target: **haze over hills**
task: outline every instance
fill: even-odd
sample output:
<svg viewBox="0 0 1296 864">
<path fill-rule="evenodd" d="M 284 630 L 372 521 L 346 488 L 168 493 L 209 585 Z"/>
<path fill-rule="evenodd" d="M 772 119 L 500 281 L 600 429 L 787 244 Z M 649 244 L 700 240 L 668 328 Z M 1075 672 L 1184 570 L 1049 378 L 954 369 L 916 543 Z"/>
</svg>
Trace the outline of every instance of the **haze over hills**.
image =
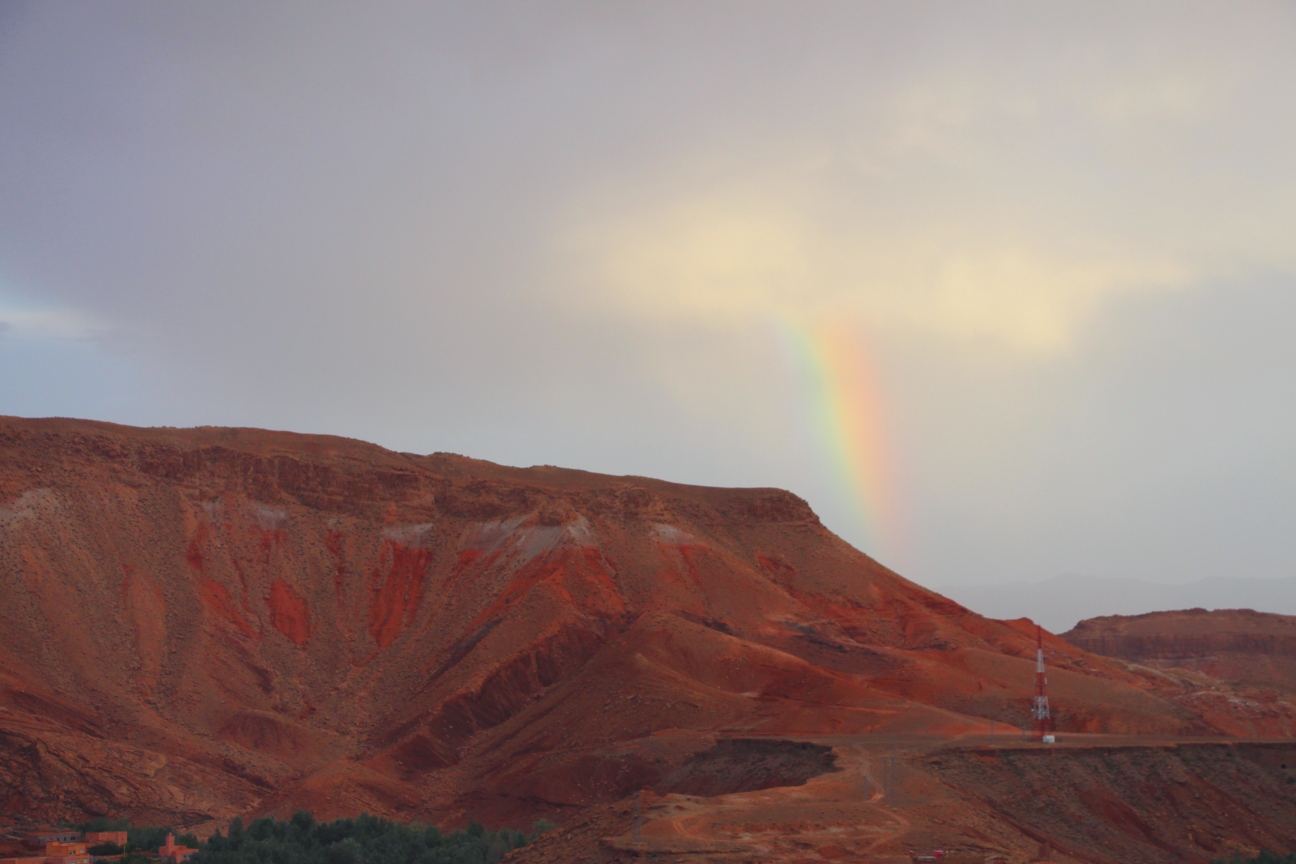
<svg viewBox="0 0 1296 864">
<path fill-rule="evenodd" d="M 1073 627 L 1082 619 L 1111 615 L 1138 615 L 1151 612 L 1197 608 L 1212 609 L 1247 609 L 1285 615 L 1296 615 L 1296 578 L 1272 579 L 1237 577 L 1218 577 L 1182 584 L 1157 583 L 1127 578 L 1108 578 L 1065 573 L 1044 581 L 989 584 L 952 584 L 939 587 L 940 593 L 988 617 L 1004 619 L 1029 617 L 1054 632 L 1060 633 Z"/>
<path fill-rule="evenodd" d="M 953 754 L 950 768 L 934 769 L 921 748 L 978 739 L 1024 722 L 1032 694 L 1036 629 L 1030 622 L 989 620 L 882 567 L 829 532 L 800 497 L 777 489 L 716 489 L 546 467 L 511 468 L 453 455 L 396 453 L 353 440 L 246 429 L 139 429 L 86 421 L 0 419 L 0 753 L 0 810 L 46 820 L 104 815 L 194 825 L 306 807 L 323 819 L 366 811 L 401 819 L 524 825 L 543 815 L 565 827 L 527 860 L 586 860 L 627 830 L 628 796 L 647 787 L 661 850 L 750 852 L 752 820 L 766 819 L 763 860 L 801 860 L 808 830 L 828 849 L 887 849 L 915 841 L 1020 852 L 1045 835 L 1080 849 L 1104 832 L 1112 854 L 1135 855 L 1153 841 L 1104 817 L 1096 825 L 997 796 L 982 763 Z M 1100 657 L 1045 633 L 1050 685 L 1061 732 L 1151 736 L 1153 740 L 1290 736 L 1296 705 L 1283 696 L 1259 703 L 1224 681 L 1205 689 L 1196 678 Z M 1159 843 L 1179 849 L 1188 825 L 1220 849 L 1230 841 L 1227 815 L 1276 784 L 1284 757 L 1223 797 L 1190 801 Z M 1166 756 L 1159 771 L 1225 776 L 1240 758 L 1268 766 L 1270 752 Z M 878 803 L 902 788 L 940 805 L 941 818 L 915 812 L 898 831 Z M 884 787 L 869 741 L 922 746 Z M 1093 805 L 1101 814 L 1150 805 L 1118 784 Z M 1263 812 L 1255 836 L 1296 837 L 1286 811 Z M 1106 782 L 1078 755 L 1070 782 L 1085 790 Z M 1033 772 L 1008 758 L 993 771 Z"/>
</svg>

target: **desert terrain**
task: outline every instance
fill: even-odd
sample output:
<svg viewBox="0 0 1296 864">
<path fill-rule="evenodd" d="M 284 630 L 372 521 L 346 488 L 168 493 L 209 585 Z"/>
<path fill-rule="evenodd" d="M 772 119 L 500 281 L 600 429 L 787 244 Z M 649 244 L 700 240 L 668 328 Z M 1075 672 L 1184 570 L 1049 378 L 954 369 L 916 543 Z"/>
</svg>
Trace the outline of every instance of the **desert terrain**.
<svg viewBox="0 0 1296 864">
<path fill-rule="evenodd" d="M 929 847 L 1027 862 L 1048 846 L 1054 861 L 1207 861 L 1237 851 L 1296 844 L 1296 745 L 1291 744 L 1296 701 L 1283 685 L 1285 624 L 1271 621 L 1261 640 L 1191 642 L 1199 629 L 1084 622 L 1064 638 L 1043 634 L 1059 745 L 1022 740 L 1033 689 L 1036 628 L 1030 621 L 991 621 L 894 573 L 830 533 L 801 498 L 777 489 L 714 489 L 547 467 L 509 468 L 460 456 L 399 454 L 354 440 L 243 429 L 139 429 L 86 421 L 0 419 L 0 807 L 11 819 L 51 821 L 110 815 L 208 830 L 235 817 L 308 809 L 323 819 L 369 812 L 404 820 L 524 826 L 543 816 L 560 826 L 509 860 L 821 861 L 900 861 Z M 1262 681 L 1237 672 L 1260 647 L 1272 647 L 1273 669 Z M 1232 659 L 1211 667 L 1202 650 Z"/>
<path fill-rule="evenodd" d="M 1223 609 L 1211 611 L 1199 608 L 1131 616 L 1108 616 L 1081 621 L 1061 637 L 1090 652 L 1132 661 L 1173 674 L 1197 674 L 1203 687 L 1219 686 L 1246 693 L 1254 700 L 1273 703 L 1279 696 L 1296 697 L 1296 617 L 1258 612 L 1248 609 Z"/>
</svg>

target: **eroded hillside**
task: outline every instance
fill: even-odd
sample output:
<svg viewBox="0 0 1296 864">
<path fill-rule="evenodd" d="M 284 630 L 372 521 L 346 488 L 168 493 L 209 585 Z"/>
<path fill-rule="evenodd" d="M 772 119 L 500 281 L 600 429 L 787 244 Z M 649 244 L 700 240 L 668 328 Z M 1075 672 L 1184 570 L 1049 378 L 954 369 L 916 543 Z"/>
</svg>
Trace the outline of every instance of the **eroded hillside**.
<svg viewBox="0 0 1296 864">
<path fill-rule="evenodd" d="M 801 498 L 774 489 L 714 489 L 548 468 L 513 469 L 451 455 L 414 456 L 344 439 L 237 429 L 135 429 L 81 421 L 2 419 L 0 431 L 0 809 L 51 819 L 106 814 L 186 824 L 306 806 L 323 818 L 366 810 L 397 817 L 525 823 L 541 814 L 560 821 L 648 786 L 665 794 L 710 786 L 698 768 L 730 737 L 868 734 L 952 738 L 1023 720 L 1033 683 L 1034 626 L 985 619 L 887 570 L 826 530 Z M 1294 711 L 1284 698 L 1260 706 L 1203 696 L 1193 683 L 1091 654 L 1047 635 L 1051 689 L 1063 729 L 1157 735 L 1287 734 Z"/>
<path fill-rule="evenodd" d="M 1106 616 L 1082 621 L 1061 637 L 1087 651 L 1135 662 L 1191 682 L 1203 692 L 1227 691 L 1231 698 L 1242 698 L 1260 705 L 1271 705 L 1296 695 L 1296 617 L 1241 609 L 1194 609 L 1150 613 L 1134 616 Z"/>
</svg>

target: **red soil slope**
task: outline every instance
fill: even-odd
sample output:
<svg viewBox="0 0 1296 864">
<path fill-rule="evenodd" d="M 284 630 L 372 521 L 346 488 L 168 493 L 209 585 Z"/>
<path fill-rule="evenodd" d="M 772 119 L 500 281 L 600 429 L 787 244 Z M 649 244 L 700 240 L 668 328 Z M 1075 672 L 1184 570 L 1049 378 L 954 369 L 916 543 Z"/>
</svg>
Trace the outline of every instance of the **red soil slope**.
<svg viewBox="0 0 1296 864">
<path fill-rule="evenodd" d="M 819 738 L 808 746 L 831 746 L 837 770 L 813 776 L 805 783 L 702 797 L 654 789 L 638 796 L 642 826 L 635 832 L 635 798 L 590 807 L 509 859 L 522 864 L 638 861 L 810 864 L 825 861 L 909 864 L 911 851 L 947 850 L 947 861 L 979 864 L 992 856 L 1005 864 L 1050 861 L 1060 864 L 1130 864 L 1134 862 L 1209 862 L 1254 856 L 1260 848 L 1286 851 L 1296 845 L 1296 744 L 1201 743 L 1160 746 L 1113 746 L 1081 741 L 1070 735 L 1053 748 L 1010 741 L 991 746 L 927 746 L 894 757 L 889 743 L 866 737 Z M 745 754 L 754 767 L 768 767 L 768 755 Z"/>
<path fill-rule="evenodd" d="M 773 756 L 768 771 L 713 770 L 728 738 L 877 734 L 953 738 L 1024 718 L 1033 682 L 1034 626 L 987 620 L 894 574 L 829 533 L 800 498 L 774 489 L 712 489 L 549 468 L 513 469 L 451 455 L 414 456 L 344 439 L 238 429 L 136 429 L 82 421 L 0 419 L 0 809 L 46 819 L 106 814 L 186 824 L 305 806 L 324 818 L 366 810 L 395 817 L 524 824 L 541 814 L 562 821 L 646 786 L 662 794 L 736 792 L 801 776 Z M 1203 695 L 1197 683 L 1091 654 L 1047 635 L 1051 691 L 1064 730 L 1172 735 L 1288 734 L 1295 711 L 1283 698 L 1263 704 Z"/>
</svg>

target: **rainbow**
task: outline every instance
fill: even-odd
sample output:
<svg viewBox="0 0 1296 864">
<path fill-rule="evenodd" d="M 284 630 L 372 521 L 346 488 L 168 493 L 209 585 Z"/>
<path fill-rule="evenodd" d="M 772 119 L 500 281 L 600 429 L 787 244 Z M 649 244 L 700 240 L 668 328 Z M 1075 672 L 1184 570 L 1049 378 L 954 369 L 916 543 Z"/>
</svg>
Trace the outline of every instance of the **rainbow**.
<svg viewBox="0 0 1296 864">
<path fill-rule="evenodd" d="M 847 324 L 816 325 L 785 321 L 779 329 L 783 345 L 796 375 L 798 391 L 806 398 L 806 430 L 826 470 L 858 521 L 868 553 L 875 557 L 895 554 L 901 542 L 900 509 L 897 502 L 894 478 L 894 459 L 888 447 L 884 427 L 884 405 L 875 368 L 859 330 Z"/>
</svg>

